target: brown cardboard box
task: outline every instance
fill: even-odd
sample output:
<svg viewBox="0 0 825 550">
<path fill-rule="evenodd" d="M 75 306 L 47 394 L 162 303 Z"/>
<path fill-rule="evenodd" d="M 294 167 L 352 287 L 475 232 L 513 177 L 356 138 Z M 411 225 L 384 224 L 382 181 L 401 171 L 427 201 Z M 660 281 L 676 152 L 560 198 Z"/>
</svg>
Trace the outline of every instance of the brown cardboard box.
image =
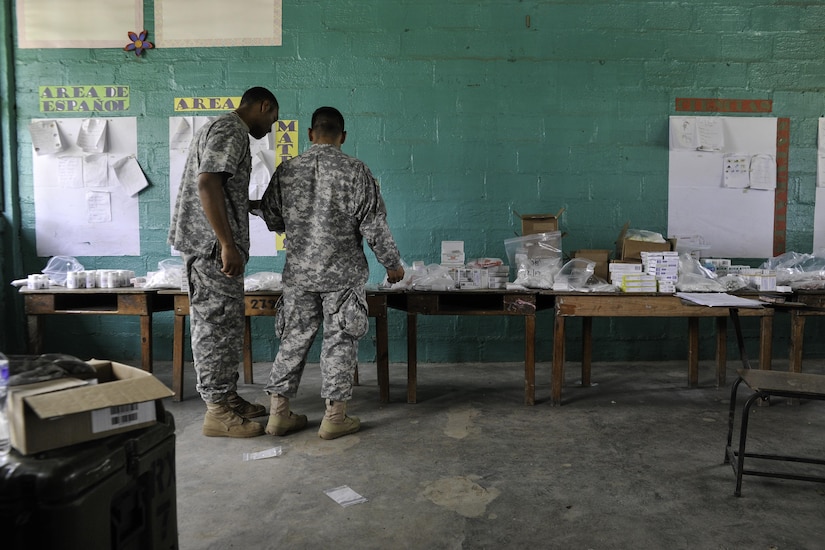
<svg viewBox="0 0 825 550">
<path fill-rule="evenodd" d="M 645 251 L 656 252 L 671 251 L 676 249 L 676 239 L 669 239 L 664 243 L 659 243 L 634 240 L 626 238 L 626 234 L 629 228 L 629 223 L 626 223 L 622 229 L 616 242 L 616 247 L 615 258 L 618 260 L 641 260 L 640 252 Z"/>
<path fill-rule="evenodd" d="M 137 368 L 109 361 L 92 360 L 88 361 L 98 373 L 96 384 L 74 378 L 65 378 L 10 388 L 8 407 L 11 445 L 22 454 L 26 455 L 92 440 L 152 425 L 158 417 L 163 418 L 163 408 L 158 400 L 174 395 L 172 391 L 150 373 Z"/>
<path fill-rule="evenodd" d="M 604 249 L 581 249 L 573 252 L 573 258 L 584 258 L 596 262 L 594 274 L 605 281 L 608 281 L 608 264 L 611 251 Z"/>
<path fill-rule="evenodd" d="M 558 220 L 565 209 L 562 208 L 557 214 L 532 214 L 522 215 L 514 210 L 513 213 L 517 215 L 521 220 L 522 224 L 522 236 L 541 233 L 556 231 L 558 230 Z"/>
</svg>

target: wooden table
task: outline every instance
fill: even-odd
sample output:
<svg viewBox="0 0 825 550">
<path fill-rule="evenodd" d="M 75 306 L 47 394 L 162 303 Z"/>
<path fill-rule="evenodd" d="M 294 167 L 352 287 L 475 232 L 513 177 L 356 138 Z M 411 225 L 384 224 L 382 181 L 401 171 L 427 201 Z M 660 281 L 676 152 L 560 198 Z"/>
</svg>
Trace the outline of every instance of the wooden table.
<svg viewBox="0 0 825 550">
<path fill-rule="evenodd" d="M 673 295 L 638 293 L 556 293 L 553 350 L 551 404 L 560 406 L 564 379 L 565 343 L 565 320 L 571 317 L 581 317 L 583 322 L 582 337 L 582 386 L 590 386 L 592 355 L 592 318 L 597 317 L 688 317 L 688 387 L 698 386 L 699 340 L 699 318 L 711 317 L 716 319 L 716 341 L 717 385 L 725 384 L 727 357 L 727 329 L 726 321 L 731 308 L 700 306 L 688 303 Z M 772 323 L 774 310 L 769 308 L 738 308 L 739 317 L 760 317 L 760 342 L 759 363 L 760 369 L 770 369 L 772 349 Z"/>
<path fill-rule="evenodd" d="M 416 403 L 417 377 L 417 315 L 438 315 L 519 316 L 524 318 L 525 329 L 524 368 L 525 390 L 524 403 L 532 406 L 535 402 L 535 343 L 536 311 L 542 308 L 537 299 L 537 291 L 507 290 L 490 290 L 413 291 L 409 291 L 388 295 L 388 307 L 407 312 L 407 403 Z M 552 300 L 547 304 L 552 308 Z"/>
<path fill-rule="evenodd" d="M 794 293 L 793 302 L 800 307 L 783 307 L 782 303 L 775 305 L 778 310 L 787 310 L 790 315 L 791 323 L 791 330 L 789 350 L 789 372 L 801 372 L 803 345 L 805 322 L 807 317 L 825 315 L 825 291 L 810 290 L 810 291 L 801 290 Z"/>
<path fill-rule="evenodd" d="M 134 315 L 140 317 L 141 351 L 142 369 L 151 373 L 153 369 L 152 313 L 173 310 L 173 300 L 171 296 L 160 295 L 155 289 L 144 289 L 129 287 L 120 288 L 68 289 L 64 287 L 53 286 L 48 289 L 33 290 L 26 288 L 19 289 L 24 299 L 25 312 L 27 316 L 28 352 L 32 354 L 40 354 L 42 350 L 41 317 L 45 315 Z"/>
<path fill-rule="evenodd" d="M 379 392 L 379 402 L 384 403 L 389 402 L 389 370 L 387 308 L 387 297 L 395 291 L 378 291 L 367 291 L 368 315 L 376 319 L 376 361 Z M 277 305 L 282 291 L 257 291 L 246 293 L 244 298 L 245 306 L 245 317 L 243 351 L 244 383 L 253 384 L 251 318 L 261 316 L 274 317 L 277 313 Z M 159 294 L 172 296 L 174 301 L 173 348 L 173 381 L 174 401 L 181 401 L 183 397 L 183 380 L 185 325 L 185 319 L 190 313 L 188 293 L 174 290 L 161 290 Z M 356 369 L 356 385 L 358 382 L 358 374 Z"/>
</svg>

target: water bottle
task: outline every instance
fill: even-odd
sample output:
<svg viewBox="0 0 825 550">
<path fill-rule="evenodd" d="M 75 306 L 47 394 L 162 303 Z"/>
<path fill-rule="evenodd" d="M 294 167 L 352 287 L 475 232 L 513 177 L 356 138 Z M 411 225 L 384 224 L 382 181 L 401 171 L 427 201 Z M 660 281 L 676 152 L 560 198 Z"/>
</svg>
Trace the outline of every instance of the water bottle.
<svg viewBox="0 0 825 550">
<path fill-rule="evenodd" d="M 4 457 L 8 455 L 10 451 L 10 436 L 7 412 L 7 400 L 9 373 L 9 362 L 6 356 L 0 353 L 0 457 Z"/>
</svg>

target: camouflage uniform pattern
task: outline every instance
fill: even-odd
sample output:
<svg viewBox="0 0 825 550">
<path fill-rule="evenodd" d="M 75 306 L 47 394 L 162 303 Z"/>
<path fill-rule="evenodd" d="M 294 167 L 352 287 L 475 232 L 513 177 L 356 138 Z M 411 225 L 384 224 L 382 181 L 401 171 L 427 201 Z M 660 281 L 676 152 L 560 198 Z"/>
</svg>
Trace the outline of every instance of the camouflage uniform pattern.
<svg viewBox="0 0 825 550">
<path fill-rule="evenodd" d="M 321 397 L 337 401 L 347 401 L 351 399 L 355 368 L 357 364 L 357 354 L 358 340 L 366 333 L 368 326 L 366 295 L 362 286 L 359 290 L 349 289 L 320 293 L 285 286 L 276 321 L 276 334 L 282 341 L 265 390 L 269 395 L 280 394 L 288 398 L 295 398 L 306 363 L 306 356 L 323 321 L 323 340 L 320 361 L 322 378 Z"/>
<path fill-rule="evenodd" d="M 367 332 L 368 322 L 364 286 L 370 273 L 363 245 L 364 238 L 384 268 L 395 269 L 401 267 L 401 259 L 386 219 L 386 210 L 377 181 L 363 162 L 344 153 L 333 145 L 315 144 L 304 153 L 280 164 L 262 198 L 261 213 L 271 231 L 286 232 L 287 255 L 283 274 L 283 301 L 278 313 L 276 333 L 280 332 L 281 342 L 265 392 L 293 398 L 297 391 L 309 349 L 323 321 L 324 335 L 321 353 L 322 397 L 338 401 L 350 400 L 357 361 L 357 341 Z"/>
<path fill-rule="evenodd" d="M 182 253 L 209 256 L 217 244 L 217 239 L 201 205 L 198 189 L 198 177 L 200 173 L 226 173 L 231 174 L 224 186 L 227 216 L 236 246 L 243 254 L 248 256 L 249 244 L 249 225 L 248 212 L 249 184 L 251 169 L 251 157 L 249 141 L 249 128 L 235 112 L 220 116 L 199 130 L 191 144 L 181 181 L 168 238 L 169 244 Z"/>
<path fill-rule="evenodd" d="M 181 181 L 167 242 L 182 253 L 185 263 L 189 287 L 191 344 L 197 378 L 197 388 L 205 402 L 221 402 L 226 393 L 235 390 L 238 377 L 237 371 L 242 351 L 244 312 L 243 277 L 228 277 L 220 271 L 221 263 L 220 245 L 203 209 L 198 192 L 198 175 L 205 172 L 230 174 L 224 186 L 227 214 L 236 247 L 248 259 L 249 244 L 248 191 L 251 166 L 248 126 L 233 112 L 216 118 L 199 130 L 192 141 Z"/>
<path fill-rule="evenodd" d="M 225 394 L 237 390 L 238 368 L 242 353 L 244 322 L 244 294 L 243 277 L 227 277 L 221 270 L 220 254 L 217 248 L 215 254 L 208 256 L 184 256 L 186 275 L 189 284 L 191 345 L 196 375 L 196 388 L 205 402 L 215 403 L 223 401 Z"/>
</svg>

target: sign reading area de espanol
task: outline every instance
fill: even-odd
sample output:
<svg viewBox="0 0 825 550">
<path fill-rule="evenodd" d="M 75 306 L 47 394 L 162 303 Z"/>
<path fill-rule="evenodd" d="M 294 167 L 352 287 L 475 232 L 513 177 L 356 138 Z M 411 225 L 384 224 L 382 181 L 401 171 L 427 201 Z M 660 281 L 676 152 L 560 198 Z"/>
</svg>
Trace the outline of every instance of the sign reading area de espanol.
<svg viewBox="0 0 825 550">
<path fill-rule="evenodd" d="M 83 85 L 71 86 L 65 85 L 63 86 L 39 86 L 39 107 L 41 112 L 57 113 L 88 112 L 113 112 L 130 110 L 130 86 L 108 85 Z"/>
</svg>

